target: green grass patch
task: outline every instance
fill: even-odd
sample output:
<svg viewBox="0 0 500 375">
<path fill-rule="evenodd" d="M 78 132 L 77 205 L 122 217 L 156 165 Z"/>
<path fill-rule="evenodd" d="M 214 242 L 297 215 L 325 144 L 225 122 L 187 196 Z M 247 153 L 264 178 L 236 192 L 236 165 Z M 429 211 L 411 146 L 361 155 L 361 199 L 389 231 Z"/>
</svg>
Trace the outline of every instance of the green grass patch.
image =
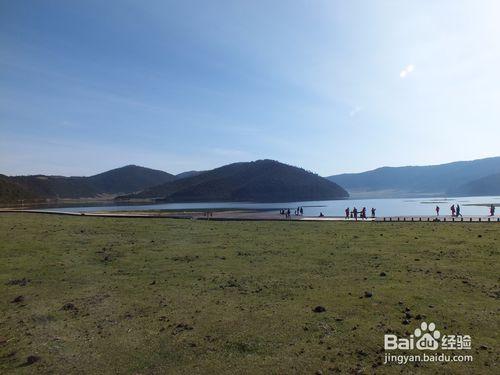
<svg viewBox="0 0 500 375">
<path fill-rule="evenodd" d="M 323 373 L 440 373 L 477 374 L 498 373 L 499 283 L 500 226 L 495 223 L 375 223 L 313 222 L 226 222 L 160 219 L 129 219 L 0 213 L 0 373 L 214 373 L 314 373 L 320 369 Z M 423 364 L 417 368 L 412 366 L 383 365 L 383 335 L 390 331 L 404 336 L 417 327 L 421 320 L 433 321 L 444 334 L 471 334 L 473 363 Z M 410 324 L 403 324 L 406 307 L 411 313 Z M 312 309 L 321 305 L 327 310 L 316 314 Z M 34 363 L 27 363 L 28 356 L 36 356 Z"/>
</svg>

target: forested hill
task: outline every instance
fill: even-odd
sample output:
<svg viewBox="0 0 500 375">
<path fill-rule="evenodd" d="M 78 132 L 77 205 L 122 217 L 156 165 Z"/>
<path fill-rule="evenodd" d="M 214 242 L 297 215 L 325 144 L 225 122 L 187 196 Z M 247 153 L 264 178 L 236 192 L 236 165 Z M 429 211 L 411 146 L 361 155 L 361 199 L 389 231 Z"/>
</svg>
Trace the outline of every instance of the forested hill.
<svg viewBox="0 0 500 375">
<path fill-rule="evenodd" d="M 3 182 L 6 187 L 8 182 L 12 187 L 1 192 L 0 200 L 4 202 L 11 202 L 16 195 L 24 194 L 28 199 L 85 198 L 93 198 L 105 194 L 116 195 L 137 192 L 149 187 L 160 184 L 175 179 L 174 175 L 161 171 L 133 165 L 129 165 L 124 167 L 118 168 L 88 177 L 73 177 L 40 175 L 18 176 L 9 177 L 3 176 Z M 13 192 L 14 187 L 21 190 L 15 194 Z"/>
<path fill-rule="evenodd" d="M 271 160 L 259 160 L 251 162 L 234 163 L 193 176 L 170 182 L 145 190 L 138 194 L 129 195 L 120 199 L 141 198 L 159 198 L 168 202 L 203 202 L 226 201 L 271 202 L 283 202 L 340 199 L 348 197 L 348 193 L 340 186 L 324 178 L 300 168 L 295 167 Z"/>
</svg>

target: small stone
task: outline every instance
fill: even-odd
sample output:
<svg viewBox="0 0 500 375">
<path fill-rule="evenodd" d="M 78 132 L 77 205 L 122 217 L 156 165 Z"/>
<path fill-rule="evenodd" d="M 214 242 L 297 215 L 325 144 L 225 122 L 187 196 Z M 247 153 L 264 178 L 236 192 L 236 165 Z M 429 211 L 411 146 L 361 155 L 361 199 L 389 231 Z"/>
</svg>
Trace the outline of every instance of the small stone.
<svg viewBox="0 0 500 375">
<path fill-rule="evenodd" d="M 381 272 L 380 275 L 381 277 L 385 277 L 386 275 L 386 273 L 385 272 Z"/>
<path fill-rule="evenodd" d="M 368 355 L 368 353 L 367 353 L 363 350 L 358 350 L 356 353 L 360 356 L 364 357 Z"/>
<path fill-rule="evenodd" d="M 39 361 L 40 361 L 41 358 L 39 356 L 33 355 L 31 355 L 27 357 L 26 362 L 27 365 L 31 365 Z"/>
<path fill-rule="evenodd" d="M 326 311 L 326 308 L 322 306 L 319 305 L 315 307 L 312 311 L 316 313 L 321 313 Z"/>
<path fill-rule="evenodd" d="M 15 303 L 19 303 L 24 301 L 24 297 L 21 295 L 20 295 L 16 297 L 10 302 Z"/>
<path fill-rule="evenodd" d="M 5 284 L 8 285 L 13 285 L 26 286 L 29 281 L 30 283 L 30 280 L 29 280 L 25 278 L 21 279 L 18 279 L 10 280 Z"/>
<path fill-rule="evenodd" d="M 373 293 L 369 291 L 365 291 L 364 293 L 364 297 L 367 298 L 371 298 L 373 295 Z"/>
<path fill-rule="evenodd" d="M 403 325 L 407 325 L 411 323 L 410 322 L 408 319 L 404 319 L 402 322 Z"/>
<path fill-rule="evenodd" d="M 77 310 L 76 306 L 72 303 L 65 303 L 67 304 L 63 305 L 61 309 L 65 311 L 73 311 Z"/>
</svg>

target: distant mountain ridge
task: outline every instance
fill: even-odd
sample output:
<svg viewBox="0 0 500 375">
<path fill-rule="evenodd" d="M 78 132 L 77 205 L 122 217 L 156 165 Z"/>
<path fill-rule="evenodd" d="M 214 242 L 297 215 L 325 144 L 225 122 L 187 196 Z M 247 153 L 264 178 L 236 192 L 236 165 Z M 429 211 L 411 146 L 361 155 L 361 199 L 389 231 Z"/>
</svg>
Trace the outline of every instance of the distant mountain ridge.
<svg viewBox="0 0 500 375">
<path fill-rule="evenodd" d="M 175 175 L 162 171 L 133 165 L 129 165 L 87 177 L 73 177 L 38 175 L 24 176 L 8 176 L 0 175 L 0 203 L 14 203 L 54 199 L 70 199 L 89 198 L 110 199 L 117 196 L 121 199 L 144 198 L 158 198 L 168 202 L 235 201 L 274 202 L 341 199 L 350 196 L 354 198 L 386 198 L 426 196 L 459 196 L 500 195 L 500 157 L 490 158 L 428 166 L 384 167 L 361 173 L 340 174 L 324 178 L 303 169 L 266 159 L 247 163 L 235 163 L 207 171 L 188 171 Z"/>
<path fill-rule="evenodd" d="M 266 159 L 250 162 L 234 163 L 196 175 L 176 180 L 144 190 L 143 192 L 122 197 L 119 199 L 152 198 L 158 198 L 167 202 L 203 202 L 226 201 L 271 202 L 283 202 L 338 199 L 347 198 L 348 194 L 343 188 L 328 180 L 303 169 L 287 165 L 276 161 Z"/>
<path fill-rule="evenodd" d="M 480 178 L 460 186 L 454 189 L 450 190 L 450 195 L 465 196 L 491 196 L 495 195 L 500 196 L 500 173 L 497 173 Z"/>
<path fill-rule="evenodd" d="M 353 197 L 397 197 L 427 195 L 431 196 L 457 194 L 457 188 L 475 180 L 500 172 L 500 157 L 495 157 L 468 161 L 464 161 L 428 166 L 384 167 L 361 173 L 338 174 L 326 178 L 344 187 Z"/>
<path fill-rule="evenodd" d="M 19 176 L 9 177 L 9 179 L 31 193 L 38 198 L 42 199 L 55 198 L 88 198 L 97 196 L 99 193 L 88 181 L 86 177 L 70 177 L 56 176 L 34 175 L 28 176 Z"/>
<path fill-rule="evenodd" d="M 51 199 L 58 198 L 62 199 L 81 198 L 94 198 L 100 195 L 107 194 L 113 195 L 130 193 L 140 191 L 146 188 L 166 182 L 175 179 L 174 175 L 158 170 L 132 165 L 128 165 L 123 167 L 111 170 L 95 175 L 88 177 L 71 177 L 38 175 L 5 177 L 9 182 L 13 183 L 24 191 L 29 193 L 33 198 L 42 199 Z"/>
</svg>

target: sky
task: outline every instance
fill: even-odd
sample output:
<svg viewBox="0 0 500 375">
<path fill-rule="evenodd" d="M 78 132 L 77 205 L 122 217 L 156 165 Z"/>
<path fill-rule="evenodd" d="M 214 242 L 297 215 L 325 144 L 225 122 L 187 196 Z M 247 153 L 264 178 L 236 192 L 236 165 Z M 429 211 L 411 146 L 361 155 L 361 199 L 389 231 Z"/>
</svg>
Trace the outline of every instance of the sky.
<svg viewBox="0 0 500 375">
<path fill-rule="evenodd" d="M 324 176 L 347 172 L 359 172 L 383 166 L 426 165 L 500 155 L 500 2 L 496 0 L 346 1 L 308 1 L 302 0 L 202 1 L 108 0 L 104 1 L 0 0 L 0 173 L 11 175 L 30 174 L 89 175 L 132 163 L 173 173 L 191 170 L 206 170 L 233 162 L 268 158 L 299 166 Z"/>
</svg>

